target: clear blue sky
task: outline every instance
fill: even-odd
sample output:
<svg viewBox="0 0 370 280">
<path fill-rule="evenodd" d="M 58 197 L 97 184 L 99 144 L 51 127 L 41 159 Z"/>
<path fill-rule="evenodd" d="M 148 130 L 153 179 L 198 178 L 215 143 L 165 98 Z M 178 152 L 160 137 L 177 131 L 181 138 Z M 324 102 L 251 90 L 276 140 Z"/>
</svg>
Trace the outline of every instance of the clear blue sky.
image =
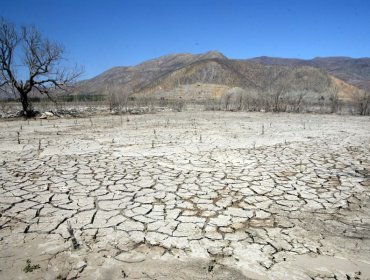
<svg viewBox="0 0 370 280">
<path fill-rule="evenodd" d="M 233 0 L 215 1 L 205 0 L 130 0 L 85 0 L 0 0 L 0 15 L 18 25 L 34 24 L 47 37 L 63 44 L 68 51 L 70 60 L 84 66 L 86 73 L 84 78 L 92 77 L 113 66 L 134 65 L 145 60 L 166 54 L 182 52 L 199 53 L 211 50 L 217 50 L 231 58 L 248 58 L 261 55 L 285 57 L 311 58 L 317 56 L 335 56 L 370 57 L 370 0 L 292 0 L 288 1 L 278 0 Z"/>
</svg>

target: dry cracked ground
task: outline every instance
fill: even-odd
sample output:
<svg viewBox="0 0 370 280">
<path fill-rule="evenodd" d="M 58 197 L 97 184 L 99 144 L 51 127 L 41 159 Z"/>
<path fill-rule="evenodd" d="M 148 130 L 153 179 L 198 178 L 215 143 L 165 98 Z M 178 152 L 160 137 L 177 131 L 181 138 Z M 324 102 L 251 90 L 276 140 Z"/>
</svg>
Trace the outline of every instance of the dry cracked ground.
<svg viewBox="0 0 370 280">
<path fill-rule="evenodd" d="M 19 121 L 0 121 L 0 279 L 370 279 L 370 118 L 350 116 L 209 112 L 164 113 L 136 116 L 97 116 L 92 118 Z"/>
</svg>

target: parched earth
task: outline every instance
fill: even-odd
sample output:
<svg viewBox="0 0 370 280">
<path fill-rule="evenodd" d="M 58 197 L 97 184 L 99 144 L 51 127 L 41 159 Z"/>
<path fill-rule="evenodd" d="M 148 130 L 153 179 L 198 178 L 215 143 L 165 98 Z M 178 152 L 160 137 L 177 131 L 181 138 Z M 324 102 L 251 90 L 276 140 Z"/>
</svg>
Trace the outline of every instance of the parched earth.
<svg viewBox="0 0 370 280">
<path fill-rule="evenodd" d="M 212 112 L 184 112 L 131 116 L 105 116 L 81 119 L 64 119 L 0 122 L 0 279 L 370 279 L 370 118 L 349 116 Z"/>
</svg>

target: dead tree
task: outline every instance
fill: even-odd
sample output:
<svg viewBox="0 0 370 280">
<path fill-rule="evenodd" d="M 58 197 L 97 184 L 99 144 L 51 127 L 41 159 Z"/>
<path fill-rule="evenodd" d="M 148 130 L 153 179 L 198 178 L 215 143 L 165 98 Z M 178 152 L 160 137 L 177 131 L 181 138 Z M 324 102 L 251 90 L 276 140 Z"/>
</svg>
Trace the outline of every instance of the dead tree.
<svg viewBox="0 0 370 280">
<path fill-rule="evenodd" d="M 358 113 L 361 115 L 369 115 L 370 113 L 370 91 L 363 90 L 359 90 L 356 94 L 354 100 L 355 98 L 355 103 L 358 110 Z"/>
<path fill-rule="evenodd" d="M 336 113 L 338 110 L 340 106 L 339 94 L 339 90 L 335 87 L 334 88 L 330 88 L 329 91 L 330 110 L 331 113 Z"/>
<path fill-rule="evenodd" d="M 34 27 L 22 27 L 18 29 L 12 24 L 1 18 L 0 23 L 0 89 L 4 92 L 10 92 L 14 90 L 22 105 L 23 111 L 23 115 L 28 118 L 35 115 L 32 105 L 29 99 L 29 93 L 34 92 L 47 95 L 51 99 L 49 94 L 54 90 L 66 90 L 83 72 L 75 67 L 71 70 L 60 65 L 64 57 L 65 50 L 60 44 L 54 43 L 42 37 L 41 33 Z"/>
<path fill-rule="evenodd" d="M 271 67 L 269 74 L 269 78 L 267 79 L 267 83 L 264 87 L 267 92 L 266 109 L 276 112 L 286 111 L 286 106 L 287 108 L 285 97 L 288 87 L 288 83 L 286 79 L 287 74 L 287 70 L 285 68 Z"/>
<path fill-rule="evenodd" d="M 308 90 L 304 89 L 302 90 L 298 89 L 293 91 L 288 94 L 289 103 L 291 106 L 291 111 L 299 113 L 302 109 L 302 107 L 304 104 L 304 99 L 308 94 Z"/>
</svg>

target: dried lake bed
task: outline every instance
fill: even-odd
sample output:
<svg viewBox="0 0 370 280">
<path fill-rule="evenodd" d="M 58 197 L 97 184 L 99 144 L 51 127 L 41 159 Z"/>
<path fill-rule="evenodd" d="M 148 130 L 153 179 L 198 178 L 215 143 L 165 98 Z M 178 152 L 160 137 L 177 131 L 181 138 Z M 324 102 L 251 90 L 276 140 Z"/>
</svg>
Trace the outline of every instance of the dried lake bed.
<svg viewBox="0 0 370 280">
<path fill-rule="evenodd" d="M 134 116 L 96 116 L 92 118 L 0 121 L 0 279 L 370 279 L 370 118 L 354 116 L 223 112 L 164 112 Z"/>
</svg>

